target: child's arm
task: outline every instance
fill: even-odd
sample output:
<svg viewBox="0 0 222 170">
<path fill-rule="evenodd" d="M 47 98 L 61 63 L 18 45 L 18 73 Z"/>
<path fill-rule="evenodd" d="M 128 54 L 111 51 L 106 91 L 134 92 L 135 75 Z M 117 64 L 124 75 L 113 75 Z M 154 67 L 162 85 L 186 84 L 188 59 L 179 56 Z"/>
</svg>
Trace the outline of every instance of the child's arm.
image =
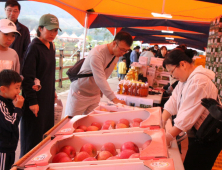
<svg viewBox="0 0 222 170">
<path fill-rule="evenodd" d="M 14 98 L 13 103 L 15 107 L 13 110 L 13 114 L 12 112 L 10 115 L 9 108 L 6 107 L 5 102 L 4 104 L 1 100 L 0 103 L 0 126 L 8 131 L 12 132 L 18 129 L 18 125 L 21 117 L 22 115 L 22 107 L 24 102 L 24 98 L 22 96 L 18 95 L 17 95 L 15 99 Z"/>
</svg>

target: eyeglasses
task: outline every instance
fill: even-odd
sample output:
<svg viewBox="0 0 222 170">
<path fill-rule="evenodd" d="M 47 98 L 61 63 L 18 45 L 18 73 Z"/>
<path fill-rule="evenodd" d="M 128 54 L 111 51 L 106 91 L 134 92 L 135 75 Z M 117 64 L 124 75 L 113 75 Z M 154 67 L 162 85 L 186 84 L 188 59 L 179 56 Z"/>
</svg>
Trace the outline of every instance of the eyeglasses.
<svg viewBox="0 0 222 170">
<path fill-rule="evenodd" d="M 175 70 L 178 66 L 174 66 L 176 67 L 171 71 L 171 77 L 174 77 L 172 76 Z"/>
<path fill-rule="evenodd" d="M 15 13 L 16 14 L 20 12 L 17 10 L 6 9 L 7 12 L 10 13 Z"/>
<path fill-rule="evenodd" d="M 118 44 L 119 43 L 116 43 L 118 48 L 121 49 L 119 50 L 125 53 L 129 52 L 130 51 L 119 47 Z"/>
</svg>

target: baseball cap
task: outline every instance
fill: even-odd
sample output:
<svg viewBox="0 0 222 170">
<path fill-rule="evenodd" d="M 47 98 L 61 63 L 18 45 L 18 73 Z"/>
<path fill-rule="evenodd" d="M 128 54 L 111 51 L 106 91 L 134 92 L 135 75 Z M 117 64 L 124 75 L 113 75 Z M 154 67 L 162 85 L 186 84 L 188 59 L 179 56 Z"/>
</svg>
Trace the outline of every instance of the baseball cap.
<svg viewBox="0 0 222 170">
<path fill-rule="evenodd" d="M 17 31 L 16 26 L 13 22 L 8 19 L 1 19 L 0 22 L 0 31 L 4 33 L 9 33 L 14 32 L 20 34 L 18 35 L 22 35 Z"/>
<path fill-rule="evenodd" d="M 59 27 L 59 22 L 57 17 L 51 14 L 46 14 L 42 16 L 39 21 L 39 26 L 44 26 L 46 29 L 51 30 L 57 28 L 61 31 L 62 31 Z"/>
</svg>

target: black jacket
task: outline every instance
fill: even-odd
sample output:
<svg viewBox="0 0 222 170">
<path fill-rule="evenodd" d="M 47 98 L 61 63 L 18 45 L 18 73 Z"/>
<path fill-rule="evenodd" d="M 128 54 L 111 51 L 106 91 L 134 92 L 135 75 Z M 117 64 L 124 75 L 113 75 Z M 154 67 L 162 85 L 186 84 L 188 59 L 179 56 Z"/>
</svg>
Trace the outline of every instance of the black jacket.
<svg viewBox="0 0 222 170">
<path fill-rule="evenodd" d="M 23 60 L 26 49 L 27 51 L 28 46 L 30 43 L 30 33 L 27 27 L 22 24 L 18 22 L 18 19 L 15 24 L 17 29 L 21 34 L 21 36 L 17 35 L 16 36 L 15 40 L 13 42 L 10 46 L 10 48 L 14 49 L 17 53 L 19 57 L 20 65 L 20 74 L 22 69 L 23 64 Z"/>
<path fill-rule="evenodd" d="M 20 119 L 22 115 L 22 109 L 15 107 L 10 99 L 5 99 L 4 97 L 0 96 L 0 152 L 5 153 L 11 152 L 15 152 L 19 138 L 19 131 L 18 126 Z"/>
</svg>

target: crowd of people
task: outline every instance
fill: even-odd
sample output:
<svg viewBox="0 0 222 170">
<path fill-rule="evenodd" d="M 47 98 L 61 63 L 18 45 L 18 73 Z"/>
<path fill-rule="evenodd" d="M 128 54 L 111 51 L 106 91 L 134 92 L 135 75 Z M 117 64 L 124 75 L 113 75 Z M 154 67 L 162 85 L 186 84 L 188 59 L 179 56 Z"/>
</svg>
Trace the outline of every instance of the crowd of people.
<svg viewBox="0 0 222 170">
<path fill-rule="evenodd" d="M 94 47 L 82 64 L 77 79 L 71 83 L 65 111 L 65 115 L 72 116 L 86 114 L 90 112 L 98 105 L 100 98 L 103 94 L 114 103 L 119 103 L 126 104 L 125 101 L 119 100 L 111 89 L 107 80 L 119 60 L 118 71 L 120 79 L 124 79 L 125 75 L 129 69 L 131 63 L 138 62 L 139 56 L 148 57 L 148 65 L 152 57 L 163 58 L 163 65 L 170 73 L 173 79 L 177 81 L 169 84 L 165 91 L 169 94 L 169 98 L 164 105 L 162 117 L 163 127 L 168 119 L 175 115 L 173 126 L 166 131 L 166 141 L 169 148 L 172 140 L 182 132 L 188 132 L 189 143 L 184 165 L 186 170 L 202 169 L 203 170 L 210 170 L 217 156 L 222 148 L 222 135 L 215 140 L 211 141 L 198 141 L 195 134 L 201 126 L 208 115 L 210 111 L 213 116 L 221 121 L 221 117 L 222 108 L 217 101 L 217 97 L 218 91 L 212 81 L 215 77 L 215 73 L 201 66 L 195 67 L 192 59 L 195 53 L 193 50 L 188 50 L 184 44 L 169 52 L 165 46 L 160 47 L 156 45 L 148 49 L 143 49 L 141 54 L 139 53 L 140 47 L 136 46 L 132 51 L 130 48 L 133 42 L 132 36 L 126 32 L 118 32 L 111 43 Z M 58 18 L 51 14 L 46 14 L 40 17 L 37 32 L 37 37 L 30 42 L 29 29 L 17 21 L 21 8 L 20 4 L 14 0 L 8 0 L 5 4 L 5 9 L 6 19 L 0 19 L 0 110 L 0 170 L 9 170 L 15 161 L 15 151 L 17 147 L 19 136 L 19 131 L 18 126 L 20 121 L 21 151 L 20 157 L 23 156 L 38 144 L 42 140 L 43 134 L 54 126 L 54 102 L 57 97 L 55 90 L 55 47 L 53 42 L 60 29 Z M 20 95 L 20 90 L 22 86 L 22 95 Z"/>
</svg>

